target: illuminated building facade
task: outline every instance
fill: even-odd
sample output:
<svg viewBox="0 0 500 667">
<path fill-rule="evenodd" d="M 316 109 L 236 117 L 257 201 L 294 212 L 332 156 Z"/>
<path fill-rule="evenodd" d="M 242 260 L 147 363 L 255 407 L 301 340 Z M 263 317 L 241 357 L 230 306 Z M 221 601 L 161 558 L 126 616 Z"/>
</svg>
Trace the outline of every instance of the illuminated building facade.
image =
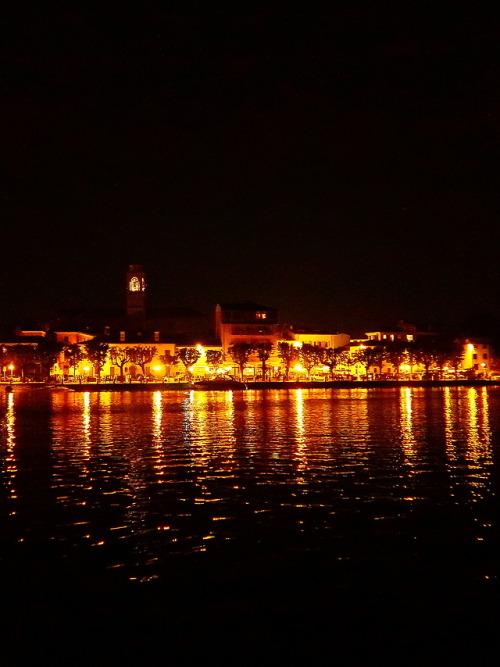
<svg viewBox="0 0 500 667">
<path fill-rule="evenodd" d="M 103 380 L 128 379 L 145 379 L 150 380 L 179 379 L 189 372 L 193 378 L 209 377 L 221 372 L 239 376 L 242 370 L 229 351 L 234 344 L 245 343 L 254 347 L 243 370 L 244 379 L 283 379 L 284 363 L 279 351 L 280 342 L 296 347 L 296 360 L 288 376 L 293 380 L 315 379 L 326 380 L 333 376 L 354 378 L 375 377 L 419 379 L 431 370 L 436 376 L 461 377 L 488 377 L 494 367 L 492 350 L 488 341 L 471 339 L 457 340 L 449 361 L 436 357 L 432 364 L 423 363 L 422 354 L 438 335 L 433 332 L 419 330 L 413 325 L 400 321 L 396 327 L 369 331 L 363 340 L 351 340 L 348 334 L 284 327 L 279 322 L 277 309 L 253 302 L 219 303 L 215 309 L 213 329 L 204 315 L 190 308 L 150 308 L 146 302 L 146 275 L 142 265 L 130 264 L 125 275 L 125 308 L 62 311 L 46 328 L 18 328 L 12 336 L 3 338 L 3 362 L 0 367 L 5 378 L 9 368 L 11 377 L 21 364 L 15 361 L 14 349 L 22 343 L 25 349 L 35 348 L 40 341 L 54 341 L 67 347 L 53 368 L 53 374 L 65 378 L 95 378 L 98 374 Z M 108 346 L 109 353 L 100 370 L 83 355 L 76 363 L 67 350 L 69 346 L 81 345 L 82 352 L 90 340 L 100 341 Z M 197 349 L 196 358 L 188 368 L 176 359 L 183 348 Z M 331 355 L 317 354 L 317 361 L 311 369 L 306 360 L 307 345 Z M 272 348 L 265 360 L 255 347 L 264 342 Z M 216 364 L 209 350 L 223 352 L 224 361 Z M 341 353 L 335 373 L 332 369 L 331 353 Z M 384 350 L 382 355 L 372 355 L 370 364 L 365 350 Z M 399 359 L 393 348 L 408 346 Z"/>
<path fill-rule="evenodd" d="M 243 342 L 253 344 L 269 341 L 274 347 L 282 336 L 281 328 L 278 322 L 278 310 L 251 302 L 243 302 L 241 303 L 233 303 L 217 304 L 215 311 L 215 334 L 225 353 L 232 344 Z"/>
</svg>

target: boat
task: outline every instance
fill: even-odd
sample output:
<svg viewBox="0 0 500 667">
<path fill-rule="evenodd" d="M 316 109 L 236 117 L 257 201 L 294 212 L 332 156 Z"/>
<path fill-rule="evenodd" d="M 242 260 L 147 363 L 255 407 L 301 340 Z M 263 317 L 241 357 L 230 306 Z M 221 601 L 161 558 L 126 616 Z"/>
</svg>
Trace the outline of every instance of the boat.
<svg viewBox="0 0 500 667">
<path fill-rule="evenodd" d="M 191 388 L 195 390 L 231 390 L 236 389 L 243 390 L 247 389 L 247 384 L 234 378 L 228 378 L 220 377 L 212 379 L 204 380 L 199 380 L 192 383 Z"/>
</svg>

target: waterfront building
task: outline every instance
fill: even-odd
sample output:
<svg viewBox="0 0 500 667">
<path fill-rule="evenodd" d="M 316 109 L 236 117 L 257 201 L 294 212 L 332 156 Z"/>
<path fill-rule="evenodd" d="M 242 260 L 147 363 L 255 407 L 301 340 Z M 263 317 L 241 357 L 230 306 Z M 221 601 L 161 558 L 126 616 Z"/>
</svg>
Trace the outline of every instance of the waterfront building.
<svg viewBox="0 0 500 667">
<path fill-rule="evenodd" d="M 262 342 L 270 342 L 274 347 L 282 336 L 282 329 L 279 324 L 277 309 L 247 301 L 249 302 L 216 304 L 215 313 L 215 334 L 226 354 L 230 346 L 241 342 L 256 344 Z"/>
<path fill-rule="evenodd" d="M 315 345 L 319 347 L 339 349 L 348 345 L 350 341 L 350 335 L 343 333 L 333 333 L 321 330 L 303 329 L 296 329 L 290 328 L 289 331 L 295 341 L 305 344 Z"/>
<path fill-rule="evenodd" d="M 475 339 L 469 338 L 461 341 L 464 352 L 461 366 L 465 370 L 470 370 L 479 375 L 490 376 L 492 369 L 493 357 L 491 345 L 486 339 Z"/>
<path fill-rule="evenodd" d="M 306 346 L 312 346 L 320 351 L 340 354 L 336 377 L 393 377 L 420 378 L 431 369 L 433 373 L 450 377 L 489 377 L 494 361 L 489 341 L 482 339 L 457 339 L 448 359 L 444 359 L 446 344 L 430 365 L 423 360 L 422 348 L 439 347 L 439 338 L 435 332 L 420 329 L 401 320 L 397 326 L 368 331 L 363 339 L 350 339 L 349 334 L 310 329 L 298 329 L 280 324 L 277 309 L 254 302 L 220 303 L 216 305 L 212 327 L 207 316 L 191 308 L 183 307 L 169 308 L 148 306 L 146 273 L 140 264 L 130 264 L 125 275 L 124 308 L 63 310 L 47 324 L 16 328 L 11 334 L 2 337 L 0 367 L 3 378 L 28 373 L 40 375 L 40 361 L 28 364 L 26 350 L 38 348 L 41 342 L 47 348 L 52 341 L 66 347 L 60 353 L 52 370 L 53 375 L 63 378 L 101 379 L 111 381 L 118 379 L 155 381 L 184 378 L 187 372 L 195 379 L 214 376 L 218 373 L 240 376 L 247 380 L 282 379 L 284 375 L 284 363 L 279 351 L 280 342 L 296 347 L 296 361 L 290 368 L 289 379 L 302 380 L 310 378 L 327 381 L 334 372 L 329 355 L 318 353 L 314 366 L 299 363 Z M 106 359 L 99 367 L 88 358 L 85 345 L 93 340 L 109 347 Z M 237 343 L 246 343 L 254 348 L 242 369 L 229 352 Z M 191 350 L 189 365 L 183 364 L 179 356 L 183 349 Z M 223 352 L 224 360 L 215 360 L 209 351 Z M 68 349 L 79 345 L 81 355 Z M 378 355 L 368 353 L 377 349 L 385 352 Z"/>
<path fill-rule="evenodd" d="M 410 324 L 400 320 L 398 323 L 397 327 L 383 329 L 375 331 L 370 331 L 365 334 L 368 340 L 373 341 L 379 341 L 392 342 L 396 341 L 413 342 L 424 339 L 429 339 L 437 336 L 436 332 L 429 330 L 419 330 L 414 324 Z"/>
</svg>

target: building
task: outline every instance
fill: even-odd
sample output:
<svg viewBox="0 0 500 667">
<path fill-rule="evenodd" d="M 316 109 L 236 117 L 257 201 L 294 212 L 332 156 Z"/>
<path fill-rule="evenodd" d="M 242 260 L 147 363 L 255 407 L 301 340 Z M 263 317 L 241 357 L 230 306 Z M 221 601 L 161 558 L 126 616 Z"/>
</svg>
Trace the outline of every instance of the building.
<svg viewBox="0 0 500 667">
<path fill-rule="evenodd" d="M 194 377 L 206 377 L 216 373 L 243 374 L 245 379 L 281 379 L 287 368 L 292 379 L 340 377 L 421 377 L 425 376 L 472 377 L 489 377 L 493 367 L 492 351 L 488 342 L 482 339 L 440 340 L 435 332 L 420 330 L 414 325 L 400 321 L 396 327 L 369 331 L 363 340 L 351 340 L 348 334 L 308 329 L 297 329 L 279 324 L 278 309 L 253 302 L 219 303 L 215 308 L 213 326 L 205 315 L 191 308 L 148 307 L 146 273 L 140 264 L 130 264 L 125 274 L 123 307 L 103 309 L 77 309 L 61 311 L 48 325 L 19 328 L 2 338 L 0 350 L 0 369 L 3 378 L 29 374 L 39 377 L 45 373 L 56 342 L 64 347 L 55 364 L 51 359 L 52 373 L 62 378 L 86 379 L 99 377 L 112 381 L 118 378 L 158 380 L 183 377 L 187 372 Z M 108 352 L 106 359 L 98 362 L 92 353 L 91 344 L 105 343 Z M 245 351 L 244 362 L 229 351 L 240 342 L 253 347 L 253 352 Z M 286 347 L 280 349 L 281 342 L 295 347 L 292 366 Z M 182 350 L 191 350 L 185 365 L 178 358 Z M 217 350 L 226 356 L 214 355 Z"/>
<path fill-rule="evenodd" d="M 282 329 L 279 324 L 277 309 L 254 303 L 250 302 L 217 304 L 215 311 L 215 335 L 225 354 L 231 345 L 242 342 L 253 344 L 268 341 L 275 347 L 282 336 Z"/>
<path fill-rule="evenodd" d="M 315 345 L 319 347 L 339 349 L 348 345 L 350 341 L 350 337 L 348 334 L 338 333 L 331 333 L 324 331 L 300 329 L 296 330 L 292 328 L 289 331 L 295 341 L 305 344 Z"/>
<path fill-rule="evenodd" d="M 398 323 L 397 327 L 383 329 L 376 331 L 372 331 L 365 334 L 368 340 L 375 341 L 379 341 L 392 342 L 396 341 L 413 342 L 427 338 L 431 338 L 436 336 L 436 332 L 418 330 L 415 325 L 406 323 L 401 319 Z"/>
<path fill-rule="evenodd" d="M 214 337 L 209 317 L 190 307 L 150 307 L 147 303 L 147 289 L 146 274 L 141 265 L 130 264 L 126 273 L 125 284 L 124 307 L 110 308 L 86 308 L 61 310 L 50 323 L 50 328 L 57 331 L 76 331 L 95 336 L 105 336 L 110 342 L 131 343 L 145 342 L 152 343 L 168 342 L 182 345 L 209 344 L 214 343 Z"/>
<path fill-rule="evenodd" d="M 489 376 L 492 370 L 493 356 L 491 346 L 486 339 L 474 339 L 471 338 L 461 341 L 464 351 L 461 366 L 463 370 L 468 370 L 472 372 L 476 375 L 485 376 Z"/>
</svg>

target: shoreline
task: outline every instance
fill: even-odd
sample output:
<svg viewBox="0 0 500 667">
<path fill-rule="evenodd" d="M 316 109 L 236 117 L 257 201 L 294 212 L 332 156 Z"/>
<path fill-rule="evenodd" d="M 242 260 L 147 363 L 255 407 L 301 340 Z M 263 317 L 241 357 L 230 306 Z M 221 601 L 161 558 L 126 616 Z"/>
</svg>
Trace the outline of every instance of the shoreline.
<svg viewBox="0 0 500 667">
<path fill-rule="evenodd" d="M 338 380 L 321 382 L 313 381 L 246 382 L 239 386 L 221 387 L 219 383 L 215 387 L 199 386 L 187 382 L 171 383 L 94 383 L 74 383 L 51 385 L 43 383 L 0 383 L 5 392 L 42 390 L 59 391 L 94 392 L 109 391 L 114 392 L 145 391 L 235 391 L 277 389 L 310 389 L 383 388 L 398 388 L 402 387 L 417 388 L 462 387 L 477 387 L 500 386 L 500 380 L 474 379 L 467 380 Z"/>
</svg>

